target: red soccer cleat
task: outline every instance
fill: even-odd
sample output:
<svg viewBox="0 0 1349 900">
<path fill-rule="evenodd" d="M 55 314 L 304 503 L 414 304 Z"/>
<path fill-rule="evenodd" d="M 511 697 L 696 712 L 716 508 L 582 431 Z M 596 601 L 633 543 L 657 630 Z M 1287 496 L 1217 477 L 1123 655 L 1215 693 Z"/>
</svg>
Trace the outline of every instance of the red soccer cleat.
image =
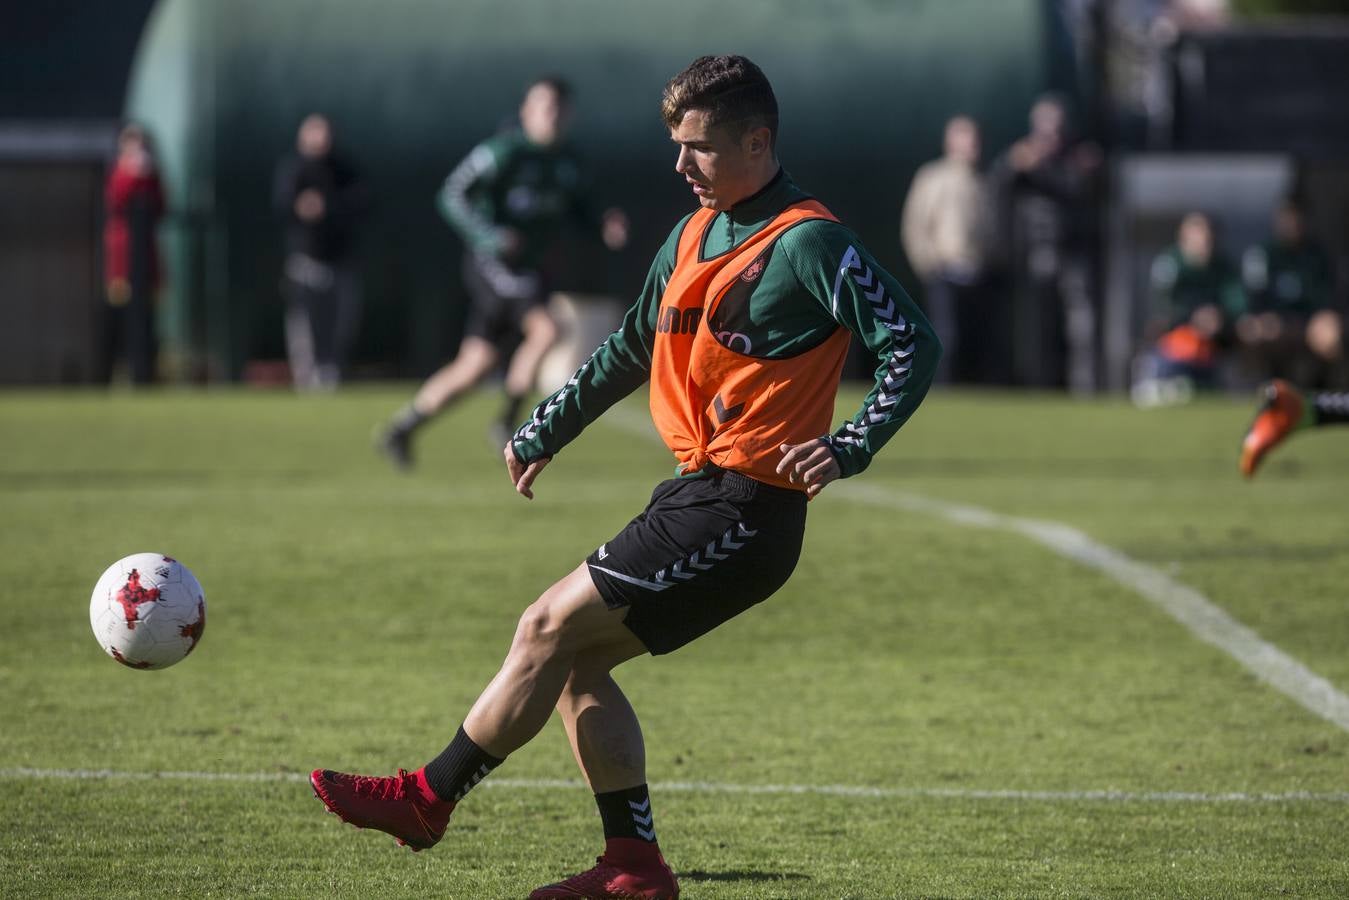
<svg viewBox="0 0 1349 900">
<path fill-rule="evenodd" d="M 354 775 L 326 770 L 314 770 L 309 779 L 315 793 L 328 809 L 342 820 L 359 828 L 373 828 L 393 835 L 400 845 L 406 845 L 415 852 L 432 847 L 441 839 L 455 804 L 439 799 L 427 799 L 434 796 L 416 774 L 400 769 L 394 777 L 378 777 Z"/>
<path fill-rule="evenodd" d="M 1301 394 L 1285 380 L 1275 379 L 1265 389 L 1265 398 L 1243 441 L 1239 465 L 1241 471 L 1247 478 L 1251 478 L 1267 453 L 1301 425 L 1305 405 Z"/>
<path fill-rule="evenodd" d="M 678 883 L 673 872 L 657 851 L 653 857 L 624 859 L 613 853 L 614 844 L 625 839 L 610 839 L 610 853 L 597 858 L 597 865 L 589 870 L 557 883 L 538 888 L 529 895 L 529 900 L 574 900 L 581 897 L 590 900 L 676 900 L 679 895 Z"/>
</svg>

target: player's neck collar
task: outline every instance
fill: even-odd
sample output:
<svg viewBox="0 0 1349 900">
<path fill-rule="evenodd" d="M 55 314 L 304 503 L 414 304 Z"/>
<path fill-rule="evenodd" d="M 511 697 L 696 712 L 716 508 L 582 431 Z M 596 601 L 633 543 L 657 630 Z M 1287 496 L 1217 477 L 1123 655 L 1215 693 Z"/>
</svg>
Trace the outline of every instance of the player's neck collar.
<svg viewBox="0 0 1349 900">
<path fill-rule="evenodd" d="M 726 215 L 738 224 L 746 224 L 756 222 L 764 218 L 766 212 L 776 212 L 776 210 L 767 210 L 765 201 L 775 194 L 778 189 L 791 183 L 786 174 L 785 169 L 779 166 L 776 173 L 766 184 L 753 194 L 739 201 L 726 211 Z"/>
</svg>

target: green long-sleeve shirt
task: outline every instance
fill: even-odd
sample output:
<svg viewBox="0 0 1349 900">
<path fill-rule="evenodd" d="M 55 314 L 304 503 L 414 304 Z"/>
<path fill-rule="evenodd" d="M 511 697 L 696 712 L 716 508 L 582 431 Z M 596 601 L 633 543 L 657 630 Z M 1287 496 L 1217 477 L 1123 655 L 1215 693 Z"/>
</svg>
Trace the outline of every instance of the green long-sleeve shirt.
<svg viewBox="0 0 1349 900">
<path fill-rule="evenodd" d="M 837 222 L 810 219 L 789 229 L 776 241 L 753 291 L 727 295 L 706 322 L 729 348 L 754 357 L 782 358 L 800 354 L 822 343 L 841 325 L 859 339 L 876 356 L 875 384 L 856 415 L 825 438 L 838 459 L 844 478 L 865 470 L 872 457 L 907 420 L 925 396 L 942 349 L 928 321 L 897 281 L 880 267 L 852 232 Z M 542 402 L 513 438 L 514 453 L 523 463 L 555 454 L 607 409 L 645 383 L 649 377 L 661 297 L 675 266 L 678 243 L 691 215 L 676 226 L 654 259 L 641 293 L 620 324 L 562 388 Z M 715 217 L 705 233 L 702 257 L 709 258 L 732 249 L 772 221 L 785 207 L 809 198 L 782 171 L 765 189 Z"/>
<path fill-rule="evenodd" d="M 476 146 L 447 177 L 436 197 L 438 210 L 474 252 L 500 258 L 517 268 L 536 268 L 553 241 L 569 225 L 599 233 L 599 220 L 587 201 L 588 187 L 577 152 L 569 145 L 540 146 L 529 141 L 522 132 L 512 131 L 492 137 Z M 506 228 L 514 231 L 521 243 L 509 251 L 502 234 Z"/>
<path fill-rule="evenodd" d="M 1205 265 L 1196 265 L 1188 261 L 1178 246 L 1171 246 L 1154 260 L 1151 271 L 1154 315 L 1171 328 L 1188 321 L 1197 309 L 1206 305 L 1216 306 L 1230 323 L 1246 311 L 1247 301 L 1237 269 L 1225 256 L 1215 252 Z"/>
</svg>

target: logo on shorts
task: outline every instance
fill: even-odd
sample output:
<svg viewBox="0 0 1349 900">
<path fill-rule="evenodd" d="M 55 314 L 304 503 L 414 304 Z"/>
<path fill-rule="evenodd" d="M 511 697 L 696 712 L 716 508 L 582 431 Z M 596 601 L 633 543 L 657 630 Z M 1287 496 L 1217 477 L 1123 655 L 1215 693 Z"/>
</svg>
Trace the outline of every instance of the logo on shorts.
<svg viewBox="0 0 1349 900">
<path fill-rule="evenodd" d="M 620 581 L 653 591 L 660 592 L 697 577 L 700 573 L 712 569 L 717 562 L 731 558 L 731 554 L 745 546 L 759 532 L 747 528 L 742 521 L 723 532 L 719 540 L 714 537 L 707 545 L 661 569 L 648 578 L 639 578 L 590 563 L 590 569 L 604 573 Z"/>
<path fill-rule="evenodd" d="M 607 544 L 603 544 L 598 550 L 597 553 L 597 557 L 599 560 L 603 560 L 607 558 L 609 554 L 607 548 Z"/>
</svg>

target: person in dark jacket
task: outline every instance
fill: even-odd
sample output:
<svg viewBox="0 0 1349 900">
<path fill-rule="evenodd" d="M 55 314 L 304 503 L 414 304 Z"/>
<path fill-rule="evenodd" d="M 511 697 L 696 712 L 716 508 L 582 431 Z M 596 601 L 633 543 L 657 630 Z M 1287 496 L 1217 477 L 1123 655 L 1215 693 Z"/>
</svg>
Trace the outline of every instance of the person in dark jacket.
<svg viewBox="0 0 1349 900">
<path fill-rule="evenodd" d="M 1039 97 L 1030 110 L 1028 134 L 1014 143 L 994 164 L 989 177 L 998 190 L 1006 259 L 1013 286 L 1013 366 L 1017 382 L 1034 387 L 1066 387 L 1077 395 L 1093 392 L 1097 385 L 1096 333 L 1097 311 L 1092 289 L 1099 172 L 1102 164 L 1101 150 L 1093 143 L 1077 139 L 1071 130 L 1066 102 L 1052 93 Z"/>
<path fill-rule="evenodd" d="M 273 195 L 275 211 L 285 224 L 285 259 L 281 289 L 287 305 L 285 324 L 288 353 L 294 385 L 301 390 L 334 388 L 340 381 L 359 325 L 361 293 L 355 253 L 358 228 L 368 212 L 368 193 L 355 167 L 333 151 L 333 127 L 326 117 L 317 113 L 305 117 L 298 130 L 295 154 L 283 158 L 276 170 Z"/>
<path fill-rule="evenodd" d="M 1249 299 L 1248 314 L 1236 323 L 1236 335 L 1249 364 L 1263 379 L 1275 374 L 1304 385 L 1333 380 L 1337 370 L 1343 368 L 1343 319 L 1334 299 L 1335 275 L 1328 252 L 1308 228 L 1305 212 L 1295 198 L 1288 198 L 1274 212 L 1272 234 L 1267 242 L 1248 248 L 1241 260 L 1242 277 Z"/>
</svg>

